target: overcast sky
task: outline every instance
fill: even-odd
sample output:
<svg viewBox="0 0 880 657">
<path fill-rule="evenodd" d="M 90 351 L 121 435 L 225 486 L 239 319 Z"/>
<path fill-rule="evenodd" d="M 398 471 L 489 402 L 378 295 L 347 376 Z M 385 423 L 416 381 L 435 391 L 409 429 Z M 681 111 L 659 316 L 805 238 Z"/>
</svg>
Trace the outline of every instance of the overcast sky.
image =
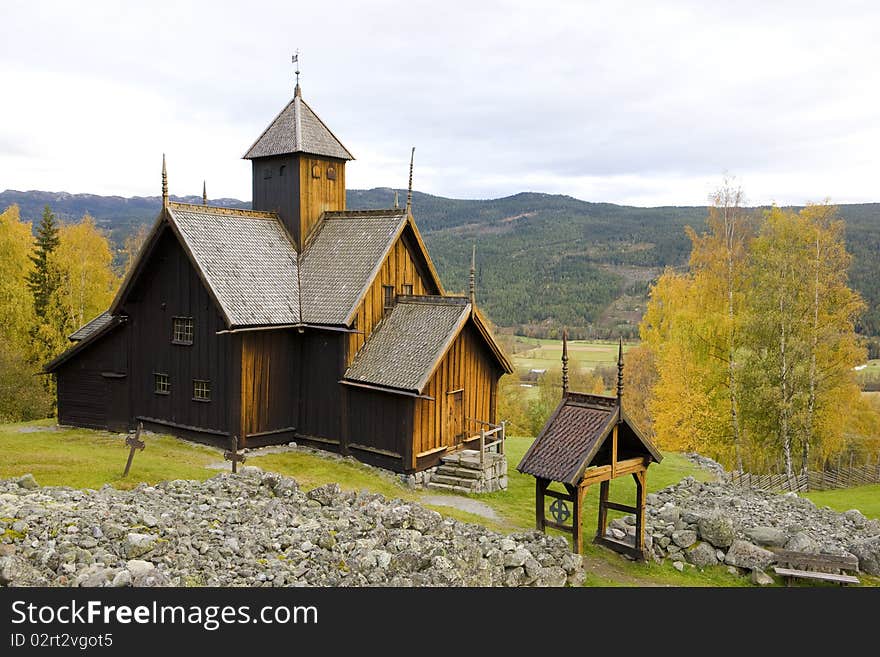
<svg viewBox="0 0 880 657">
<path fill-rule="evenodd" d="M 167 153 L 172 194 L 199 194 L 204 177 L 210 197 L 250 198 L 250 163 L 239 158 L 293 94 L 292 51 L 300 48 L 303 97 L 357 158 L 346 170 L 348 188 L 406 187 L 409 147 L 416 146 L 415 189 L 457 198 L 493 198 L 527 190 L 567 194 L 581 199 L 638 205 L 703 204 L 726 172 L 737 177 L 751 203 L 858 202 L 880 200 L 880 2 L 574 2 L 432 1 L 264 0 L 244 2 L 51 2 L 3 0 L 0 40 L 0 189 L 32 189 L 131 196 L 159 194 L 161 153 Z"/>
</svg>

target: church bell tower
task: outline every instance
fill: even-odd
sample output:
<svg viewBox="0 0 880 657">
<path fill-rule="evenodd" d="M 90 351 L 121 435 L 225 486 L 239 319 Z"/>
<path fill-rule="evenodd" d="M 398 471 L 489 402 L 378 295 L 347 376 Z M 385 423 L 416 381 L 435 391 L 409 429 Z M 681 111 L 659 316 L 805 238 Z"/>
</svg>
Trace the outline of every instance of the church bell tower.
<svg viewBox="0 0 880 657">
<path fill-rule="evenodd" d="M 293 98 L 264 131 L 243 157 L 252 161 L 252 189 L 253 209 L 278 213 L 300 252 L 310 233 L 317 225 L 323 211 L 344 210 L 346 204 L 345 163 L 354 158 L 311 108 L 302 98 L 300 85 L 297 81 Z"/>
</svg>

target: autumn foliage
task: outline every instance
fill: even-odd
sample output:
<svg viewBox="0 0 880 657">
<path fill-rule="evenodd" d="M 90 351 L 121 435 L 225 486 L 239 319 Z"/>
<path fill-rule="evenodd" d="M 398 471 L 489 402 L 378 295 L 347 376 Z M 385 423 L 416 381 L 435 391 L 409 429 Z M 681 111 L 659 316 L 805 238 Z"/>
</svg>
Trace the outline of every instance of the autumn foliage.
<svg viewBox="0 0 880 657">
<path fill-rule="evenodd" d="M 649 389 L 647 407 L 658 444 L 669 450 L 698 450 L 721 460 L 726 466 L 753 471 L 817 469 L 843 454 L 855 455 L 860 461 L 876 459 L 875 411 L 860 393 L 853 368 L 867 358 L 853 327 L 865 304 L 848 286 L 847 275 L 850 259 L 845 247 L 844 226 L 833 205 L 810 205 L 799 212 L 773 207 L 757 216 L 741 208 L 742 193 L 726 184 L 715 198 L 704 234 L 689 231 L 692 251 L 687 272 L 666 271 L 654 285 L 640 331 L 645 348 L 650 352 L 656 381 Z"/>
</svg>

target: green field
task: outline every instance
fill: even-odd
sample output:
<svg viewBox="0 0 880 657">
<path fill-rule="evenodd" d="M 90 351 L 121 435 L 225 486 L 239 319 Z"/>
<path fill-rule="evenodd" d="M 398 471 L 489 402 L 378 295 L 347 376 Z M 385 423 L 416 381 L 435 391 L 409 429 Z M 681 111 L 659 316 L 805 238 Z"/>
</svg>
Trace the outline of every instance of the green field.
<svg viewBox="0 0 880 657">
<path fill-rule="evenodd" d="M 217 474 L 216 464 L 223 462 L 221 451 L 166 436 L 146 435 L 146 451 L 137 453 L 128 479 L 120 478 L 128 452 L 118 434 L 80 429 L 61 429 L 47 421 L 0 426 L 0 477 L 11 478 L 31 471 L 41 485 L 60 485 L 96 489 L 105 484 L 127 489 L 142 481 L 152 483 L 165 479 L 205 479 Z M 617 586 L 747 586 L 747 578 L 731 575 L 721 566 L 699 570 L 690 567 L 680 574 L 668 562 L 663 564 L 630 562 L 605 549 L 594 546 L 589 542 L 597 523 L 597 487 L 592 487 L 586 496 L 584 520 L 586 585 Z M 346 490 L 365 490 L 411 501 L 419 501 L 427 495 L 438 496 L 436 491 L 416 491 L 402 486 L 394 475 L 339 457 L 297 450 L 289 452 L 249 457 L 248 464 L 294 477 L 306 491 L 324 483 L 336 482 Z M 531 529 L 534 525 L 534 480 L 517 472 L 515 467 L 530 444 L 532 438 L 512 437 L 507 440 L 507 452 L 510 465 L 508 491 L 470 497 L 489 506 L 500 518 L 495 521 L 453 507 L 461 496 L 447 496 L 451 502 L 426 505 L 446 515 L 460 520 L 479 523 L 497 531 L 510 532 Z M 709 475 L 681 455 L 669 452 L 661 464 L 653 465 L 648 472 L 648 490 L 656 491 L 689 475 L 704 481 Z M 867 487 L 856 495 L 845 499 L 848 491 L 833 491 L 831 496 L 815 502 L 843 510 L 857 506 L 868 516 L 877 516 L 878 487 Z M 635 485 L 629 478 L 611 482 L 611 500 L 632 504 Z M 610 510 L 609 519 L 619 514 Z"/>
<path fill-rule="evenodd" d="M 538 339 L 517 336 L 512 357 L 517 370 L 526 371 L 533 369 L 549 369 L 561 366 L 562 340 Z M 608 366 L 616 364 L 618 353 L 618 343 L 610 341 L 597 341 L 573 340 L 568 342 L 568 349 L 571 367 L 577 367 L 584 371 L 590 371 L 599 366 Z M 623 344 L 624 353 L 634 345 Z"/>
<path fill-rule="evenodd" d="M 875 484 L 845 489 L 807 492 L 802 495 L 812 500 L 818 507 L 827 506 L 839 512 L 843 512 L 854 508 L 859 510 L 868 518 L 880 518 L 880 484 Z"/>
</svg>

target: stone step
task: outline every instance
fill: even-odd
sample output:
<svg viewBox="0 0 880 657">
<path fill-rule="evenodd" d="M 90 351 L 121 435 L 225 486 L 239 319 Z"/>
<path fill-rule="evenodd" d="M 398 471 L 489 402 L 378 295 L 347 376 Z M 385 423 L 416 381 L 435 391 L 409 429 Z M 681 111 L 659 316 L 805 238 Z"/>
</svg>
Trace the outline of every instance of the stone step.
<svg viewBox="0 0 880 657">
<path fill-rule="evenodd" d="M 454 492 L 468 493 L 472 493 L 475 491 L 473 489 L 455 485 L 450 485 L 441 483 L 437 483 L 433 480 L 427 484 L 427 488 L 430 489 L 440 490 Z"/>
<path fill-rule="evenodd" d="M 438 483 L 470 489 L 476 487 L 480 480 L 475 479 L 468 479 L 440 474 L 432 475 L 430 483 L 436 482 Z"/>
<path fill-rule="evenodd" d="M 475 479 L 481 478 L 481 471 L 461 467 L 454 465 L 447 465 L 445 464 L 438 467 L 436 473 L 438 475 L 444 475 L 462 478 Z"/>
</svg>

